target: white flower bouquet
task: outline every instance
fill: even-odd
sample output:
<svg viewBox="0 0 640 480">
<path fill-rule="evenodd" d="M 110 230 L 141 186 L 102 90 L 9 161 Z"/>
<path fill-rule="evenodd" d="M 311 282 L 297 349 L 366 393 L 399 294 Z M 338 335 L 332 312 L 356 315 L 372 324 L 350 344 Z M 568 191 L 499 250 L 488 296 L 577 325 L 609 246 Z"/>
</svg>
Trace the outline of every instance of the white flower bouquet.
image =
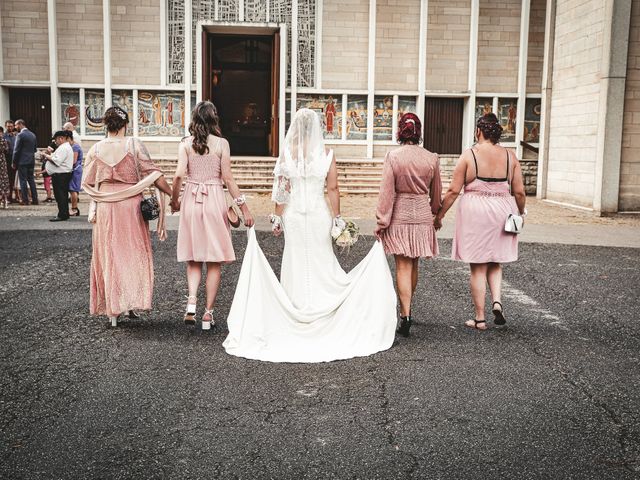
<svg viewBox="0 0 640 480">
<path fill-rule="evenodd" d="M 359 227 L 352 221 L 344 221 L 342 218 L 338 217 L 334 220 L 334 224 L 331 230 L 331 235 L 337 246 L 344 248 L 348 248 L 355 244 L 359 237 Z"/>
</svg>

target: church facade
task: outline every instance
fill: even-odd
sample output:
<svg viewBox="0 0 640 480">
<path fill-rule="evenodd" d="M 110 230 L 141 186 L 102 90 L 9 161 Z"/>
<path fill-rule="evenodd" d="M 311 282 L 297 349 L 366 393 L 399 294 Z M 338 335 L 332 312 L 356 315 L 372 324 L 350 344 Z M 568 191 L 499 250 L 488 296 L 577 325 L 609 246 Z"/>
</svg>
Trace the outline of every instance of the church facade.
<svg viewBox="0 0 640 480">
<path fill-rule="evenodd" d="M 176 155 L 178 141 L 187 131 L 190 110 L 200 99 L 211 99 L 219 109 L 222 131 L 231 143 L 233 155 L 277 157 L 292 111 L 302 107 L 314 109 L 321 119 L 325 138 L 339 158 L 379 159 L 393 146 L 398 115 L 410 110 L 423 118 L 425 147 L 440 154 L 447 169 L 472 142 L 476 116 L 492 110 L 504 126 L 503 145 L 513 148 L 525 162 L 532 189 L 541 198 L 606 212 L 640 211 L 640 5 L 628 0 L 336 0 L 26 0 L 0 3 L 2 55 L 0 59 L 0 119 L 23 117 L 45 141 L 49 133 L 71 120 L 87 146 L 104 135 L 101 114 L 108 105 L 120 105 L 130 113 L 130 134 L 143 138 L 154 155 L 168 158 Z"/>
</svg>

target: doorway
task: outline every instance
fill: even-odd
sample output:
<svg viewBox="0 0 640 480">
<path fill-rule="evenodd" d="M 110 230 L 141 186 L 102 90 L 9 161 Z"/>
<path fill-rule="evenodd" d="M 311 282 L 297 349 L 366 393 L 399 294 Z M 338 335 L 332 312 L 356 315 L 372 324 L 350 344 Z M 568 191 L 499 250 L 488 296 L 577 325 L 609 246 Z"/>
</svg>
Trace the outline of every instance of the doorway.
<svg viewBox="0 0 640 480">
<path fill-rule="evenodd" d="M 30 88 L 10 88 L 9 93 L 10 115 L 12 120 L 16 120 L 21 119 L 25 120 L 27 128 L 36 135 L 38 147 L 45 147 L 49 145 L 52 134 L 51 111 L 51 93 L 50 89 Z"/>
<path fill-rule="evenodd" d="M 228 139 L 232 153 L 236 155 L 259 156 L 278 156 L 278 132 L 279 52 L 279 33 L 268 35 L 225 34 L 203 31 L 203 99 L 212 101 L 217 107 L 223 136 Z"/>
<path fill-rule="evenodd" d="M 440 154 L 460 154 L 462 149 L 462 136 L 464 112 L 464 98 L 457 98 L 427 97 L 425 100 L 424 145 L 428 150 Z"/>
</svg>

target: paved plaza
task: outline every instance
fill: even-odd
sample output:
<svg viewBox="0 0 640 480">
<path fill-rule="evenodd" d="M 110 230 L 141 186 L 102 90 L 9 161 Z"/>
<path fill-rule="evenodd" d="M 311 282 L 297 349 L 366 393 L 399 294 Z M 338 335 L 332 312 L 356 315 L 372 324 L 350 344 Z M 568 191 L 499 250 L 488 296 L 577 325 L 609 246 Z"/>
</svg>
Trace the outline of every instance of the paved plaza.
<svg viewBox="0 0 640 480">
<path fill-rule="evenodd" d="M 138 321 L 125 320 L 114 330 L 104 318 L 90 318 L 87 312 L 91 233 L 84 218 L 73 219 L 54 230 L 44 229 L 44 216 L 20 217 L 15 212 L 0 219 L 0 296 L 0 479 L 212 478 L 292 478 L 387 479 L 414 478 L 630 479 L 640 477 L 640 298 L 640 253 L 639 249 L 550 243 L 521 243 L 521 260 L 505 268 L 504 300 L 509 325 L 478 333 L 462 326 L 472 316 L 465 265 L 448 260 L 451 240 L 441 240 L 442 257 L 424 263 L 414 313 L 417 323 L 410 338 L 397 340 L 392 349 L 369 357 L 323 364 L 269 364 L 228 356 L 221 345 L 227 332 L 225 322 L 241 262 L 226 266 L 215 315 L 219 325 L 211 333 L 185 327 L 181 321 L 185 290 L 184 266 L 175 262 L 175 230 L 164 244 L 154 240 L 156 275 L 154 310 Z M 259 241 L 274 269 L 278 272 L 283 241 L 259 231 Z M 340 262 L 349 270 L 364 256 L 374 239 L 365 236 L 350 252 L 339 252 Z M 240 260 L 247 240 L 244 231 L 232 234 Z"/>
</svg>

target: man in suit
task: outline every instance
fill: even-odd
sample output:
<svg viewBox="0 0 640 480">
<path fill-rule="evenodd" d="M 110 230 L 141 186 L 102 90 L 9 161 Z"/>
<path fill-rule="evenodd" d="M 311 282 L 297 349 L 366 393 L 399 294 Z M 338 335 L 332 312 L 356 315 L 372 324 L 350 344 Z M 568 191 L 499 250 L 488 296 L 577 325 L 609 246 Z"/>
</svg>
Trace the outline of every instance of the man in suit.
<svg viewBox="0 0 640 480">
<path fill-rule="evenodd" d="M 37 140 L 35 134 L 27 129 L 24 119 L 20 119 L 15 122 L 15 127 L 19 132 L 16 139 L 13 155 L 13 167 L 18 170 L 23 205 L 28 205 L 27 183 L 31 192 L 32 205 L 38 205 L 38 200 L 34 176 L 35 158 L 35 153 L 37 150 Z"/>
</svg>

